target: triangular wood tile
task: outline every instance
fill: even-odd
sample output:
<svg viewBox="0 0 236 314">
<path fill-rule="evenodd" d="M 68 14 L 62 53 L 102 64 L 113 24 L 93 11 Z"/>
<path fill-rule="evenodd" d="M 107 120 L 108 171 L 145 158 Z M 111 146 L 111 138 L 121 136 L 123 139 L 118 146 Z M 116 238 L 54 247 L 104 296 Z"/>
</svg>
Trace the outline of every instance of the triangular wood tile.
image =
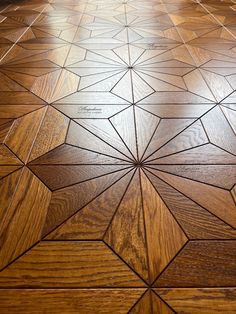
<svg viewBox="0 0 236 314">
<path fill-rule="evenodd" d="M 123 258 L 144 280 L 148 281 L 148 264 L 147 253 L 144 224 L 144 215 L 142 205 L 139 177 L 138 171 L 136 172 L 118 209 L 104 237 L 105 242 L 109 244 L 117 254 Z M 130 230 L 127 234 L 125 230 Z"/>
<path fill-rule="evenodd" d="M 48 210 L 43 231 L 43 235 L 45 235 L 57 227 L 67 219 L 69 218 L 79 210 L 108 188 L 117 181 L 129 171 L 126 170 L 120 170 L 122 171 L 115 172 L 102 177 L 90 180 L 83 183 L 73 185 L 53 192 L 50 204 Z"/>
<path fill-rule="evenodd" d="M 133 174 L 133 171 L 131 171 L 99 196 L 76 214 L 73 216 L 58 228 L 47 236 L 46 239 L 57 239 L 62 240 L 75 239 L 79 240 L 84 239 L 102 239 L 117 208 L 122 200 L 123 195 L 126 191 L 128 185 Z"/>
<path fill-rule="evenodd" d="M 148 254 L 149 266 L 150 282 L 153 282 L 156 278 L 174 257 L 187 241 L 187 238 L 175 219 L 162 200 L 152 185 L 143 172 L 141 174 L 142 191 L 143 195 L 143 202 L 145 221 L 146 234 Z"/>
<path fill-rule="evenodd" d="M 231 227 L 205 209 L 200 206 L 186 196 L 180 193 L 175 189 L 169 185 L 152 174 L 153 173 L 146 172 L 147 176 L 151 181 L 154 186 L 157 190 L 176 219 L 189 238 L 194 239 L 235 239 L 236 235 L 235 229 Z"/>
</svg>

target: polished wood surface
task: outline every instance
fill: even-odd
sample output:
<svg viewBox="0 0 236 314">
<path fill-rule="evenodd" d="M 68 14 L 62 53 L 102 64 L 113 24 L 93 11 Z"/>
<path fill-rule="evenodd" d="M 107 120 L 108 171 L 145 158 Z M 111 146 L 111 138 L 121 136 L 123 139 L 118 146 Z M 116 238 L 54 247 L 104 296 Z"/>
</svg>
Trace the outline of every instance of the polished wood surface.
<svg viewBox="0 0 236 314">
<path fill-rule="evenodd" d="M 8 0 L 0 2 L 0 314 L 35 314 L 109 314 L 232 314 L 236 312 L 236 0 L 227 0 Z"/>
</svg>

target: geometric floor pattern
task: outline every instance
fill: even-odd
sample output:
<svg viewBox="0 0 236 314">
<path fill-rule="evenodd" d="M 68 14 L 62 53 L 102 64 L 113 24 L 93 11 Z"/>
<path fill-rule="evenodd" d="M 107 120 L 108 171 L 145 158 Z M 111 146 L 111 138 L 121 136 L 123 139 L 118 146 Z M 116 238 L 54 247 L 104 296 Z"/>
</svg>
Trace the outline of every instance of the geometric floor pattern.
<svg viewBox="0 0 236 314">
<path fill-rule="evenodd" d="M 106 314 L 199 314 L 236 313 L 236 39 L 236 0 L 30 0 L 1 2 L 0 11 L 0 293 L 1 313 Z"/>
</svg>

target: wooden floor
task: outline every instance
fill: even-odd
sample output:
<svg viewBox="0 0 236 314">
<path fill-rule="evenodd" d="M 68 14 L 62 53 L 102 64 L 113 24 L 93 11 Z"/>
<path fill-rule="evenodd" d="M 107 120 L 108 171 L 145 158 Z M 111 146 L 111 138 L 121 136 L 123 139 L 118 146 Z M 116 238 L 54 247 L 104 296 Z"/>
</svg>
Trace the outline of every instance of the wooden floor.
<svg viewBox="0 0 236 314">
<path fill-rule="evenodd" d="M 0 5 L 0 239 L 0 314 L 72 314 L 199 314 L 236 313 L 236 58 L 236 0 L 21 0 Z"/>
</svg>

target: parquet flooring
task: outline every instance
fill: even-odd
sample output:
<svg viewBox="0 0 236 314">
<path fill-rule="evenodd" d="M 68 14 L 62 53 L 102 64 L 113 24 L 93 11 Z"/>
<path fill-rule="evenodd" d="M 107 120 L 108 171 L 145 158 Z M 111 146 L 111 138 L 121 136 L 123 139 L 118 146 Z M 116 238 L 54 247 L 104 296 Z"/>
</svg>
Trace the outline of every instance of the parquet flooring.
<svg viewBox="0 0 236 314">
<path fill-rule="evenodd" d="M 175 314 L 236 314 L 236 0 L 17 0 L 0 2 L 0 12 L 0 314 L 36 314 Z"/>
</svg>

